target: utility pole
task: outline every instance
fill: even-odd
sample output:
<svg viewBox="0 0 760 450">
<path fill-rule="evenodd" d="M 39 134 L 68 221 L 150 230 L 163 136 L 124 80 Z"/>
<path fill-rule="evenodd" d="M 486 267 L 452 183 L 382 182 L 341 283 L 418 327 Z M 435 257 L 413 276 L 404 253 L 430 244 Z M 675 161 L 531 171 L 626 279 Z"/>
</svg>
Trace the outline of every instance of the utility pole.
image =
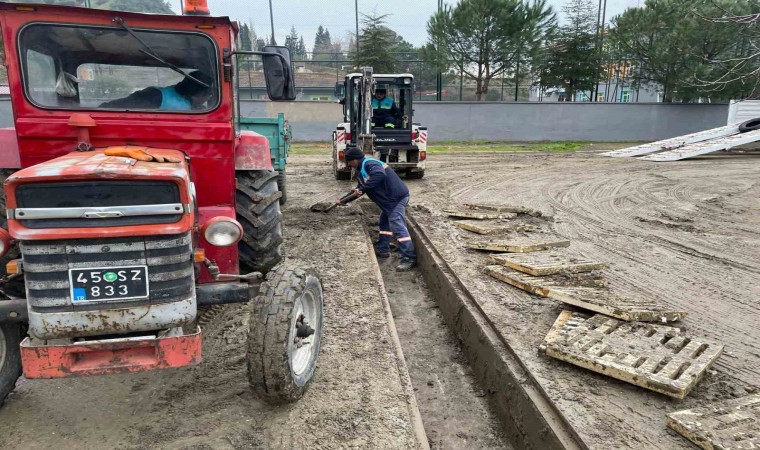
<svg viewBox="0 0 760 450">
<path fill-rule="evenodd" d="M 355 0 L 355 16 L 356 36 L 356 40 L 355 38 L 356 46 L 356 52 L 358 56 L 359 48 L 359 21 L 358 4 L 358 0 Z"/>
<path fill-rule="evenodd" d="M 273 17 L 272 0 L 269 0 L 270 17 L 271 33 L 271 40 L 270 44 L 274 45 L 276 43 L 275 40 L 275 35 Z"/>
<path fill-rule="evenodd" d="M 602 5 L 603 0 L 599 0 L 598 9 L 596 29 L 596 34 L 595 51 L 598 52 L 599 50 L 600 25 Z M 598 77 L 594 86 L 591 91 L 591 101 L 596 102 L 597 95 L 599 82 Z"/>
<path fill-rule="evenodd" d="M 436 101 L 442 101 L 442 73 L 439 65 L 438 72 L 436 78 Z M 443 0 L 438 0 L 438 14 L 442 11 L 443 4 Z M 440 60 L 440 38 L 437 43 L 437 52 Z"/>
</svg>

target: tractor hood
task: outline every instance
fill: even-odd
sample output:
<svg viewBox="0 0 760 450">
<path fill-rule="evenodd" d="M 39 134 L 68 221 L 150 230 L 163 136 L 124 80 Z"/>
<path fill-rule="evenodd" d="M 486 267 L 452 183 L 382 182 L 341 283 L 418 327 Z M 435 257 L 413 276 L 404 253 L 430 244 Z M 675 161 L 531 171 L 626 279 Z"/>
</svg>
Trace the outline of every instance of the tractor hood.
<svg viewBox="0 0 760 450">
<path fill-rule="evenodd" d="M 105 237 L 185 233 L 194 224 L 194 202 L 188 164 L 183 153 L 175 150 L 130 147 L 105 148 L 87 152 L 76 152 L 18 171 L 9 177 L 4 185 L 9 229 L 12 238 L 26 240 Z M 106 150 L 110 153 L 131 154 L 135 157 L 105 155 Z M 136 157 L 146 159 L 169 160 L 174 162 L 140 161 Z"/>
<path fill-rule="evenodd" d="M 87 152 L 73 152 L 19 171 L 13 174 L 8 180 L 9 185 L 34 182 L 53 182 L 57 181 L 102 178 L 125 179 L 149 179 L 173 181 L 184 184 L 189 178 L 188 167 L 183 153 L 175 150 L 163 149 L 149 149 L 145 147 L 125 146 L 109 147 Z M 108 156 L 104 153 L 109 150 L 138 151 L 148 151 L 153 154 L 181 161 L 177 163 L 139 161 L 130 157 L 120 156 Z"/>
</svg>

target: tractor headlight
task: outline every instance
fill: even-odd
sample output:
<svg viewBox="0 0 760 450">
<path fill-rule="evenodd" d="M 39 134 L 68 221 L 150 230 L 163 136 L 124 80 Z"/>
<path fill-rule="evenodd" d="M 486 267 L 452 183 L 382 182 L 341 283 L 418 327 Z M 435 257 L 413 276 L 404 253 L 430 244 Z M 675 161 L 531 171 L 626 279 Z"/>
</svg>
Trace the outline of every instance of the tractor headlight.
<svg viewBox="0 0 760 450">
<path fill-rule="evenodd" d="M 215 246 L 224 247 L 232 245 L 238 242 L 243 237 L 243 228 L 237 221 L 231 218 L 219 216 L 213 218 L 203 225 L 202 232 L 206 241 Z"/>
<path fill-rule="evenodd" d="M 0 228 L 0 257 L 5 255 L 9 251 L 11 244 L 11 237 L 9 233 L 4 229 Z"/>
</svg>

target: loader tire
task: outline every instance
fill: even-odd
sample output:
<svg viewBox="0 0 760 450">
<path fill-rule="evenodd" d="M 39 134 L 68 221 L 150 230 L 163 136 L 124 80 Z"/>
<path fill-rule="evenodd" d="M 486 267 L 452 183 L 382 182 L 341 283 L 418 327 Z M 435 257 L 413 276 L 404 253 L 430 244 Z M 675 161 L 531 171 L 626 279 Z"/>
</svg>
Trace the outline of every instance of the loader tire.
<svg viewBox="0 0 760 450">
<path fill-rule="evenodd" d="M 760 118 L 754 118 L 744 122 L 739 125 L 739 132 L 742 133 L 760 129 Z"/>
<path fill-rule="evenodd" d="M 25 298 L 26 296 L 25 284 L 23 274 L 12 278 L 6 281 L 0 281 L 0 291 L 9 296 Z M 6 268 L 6 264 L 11 260 L 20 258 L 20 251 L 18 245 L 13 245 L 10 249 L 4 256 L 0 257 L 0 279 L 4 279 L 7 275 Z M 4 193 L 0 188 L 0 227 L 7 230 L 6 202 Z M 2 186 L 8 177 L 14 173 L 14 170 L 4 169 L 0 171 L 0 186 Z"/>
<path fill-rule="evenodd" d="M 0 405 L 2 405 L 8 395 L 12 392 L 15 387 L 16 382 L 22 373 L 22 369 L 19 346 L 21 337 L 21 329 L 19 324 L 13 323 L 0 324 Z"/>
<path fill-rule="evenodd" d="M 321 281 L 314 271 L 288 267 L 281 265 L 267 275 L 267 279 L 261 284 L 257 296 L 253 299 L 247 353 L 249 382 L 255 395 L 270 404 L 280 404 L 293 402 L 301 397 L 314 375 L 322 337 L 323 319 L 323 297 Z M 298 338 L 298 329 L 314 331 L 308 337 Z"/>
<path fill-rule="evenodd" d="M 243 227 L 244 231 L 243 237 L 238 244 L 241 274 L 256 271 L 265 274 L 280 262 L 282 258 L 282 215 L 280 211 L 280 202 L 281 194 L 278 189 L 277 184 L 278 172 L 263 170 L 259 171 L 236 171 L 236 207 L 237 219 Z"/>
<path fill-rule="evenodd" d="M 278 173 L 277 182 L 278 188 L 281 194 L 279 202 L 281 206 L 286 204 L 287 198 L 287 187 L 286 174 L 284 170 Z"/>
<path fill-rule="evenodd" d="M 407 171 L 406 178 L 409 179 L 421 179 L 423 178 L 425 173 L 424 171 L 420 171 L 416 172 L 409 171 L 408 173 Z"/>
</svg>

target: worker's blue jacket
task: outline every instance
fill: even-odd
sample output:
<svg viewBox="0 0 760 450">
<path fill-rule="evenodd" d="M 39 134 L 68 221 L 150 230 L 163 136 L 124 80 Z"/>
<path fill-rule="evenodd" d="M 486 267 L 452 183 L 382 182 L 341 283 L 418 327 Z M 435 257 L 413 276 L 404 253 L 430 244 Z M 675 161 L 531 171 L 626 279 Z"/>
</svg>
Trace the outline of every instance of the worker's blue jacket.
<svg viewBox="0 0 760 450">
<path fill-rule="evenodd" d="M 374 202 L 384 211 L 391 211 L 400 201 L 409 196 L 409 191 L 407 187 L 391 167 L 379 160 L 368 157 L 364 157 L 359 164 L 357 172 L 358 184 L 357 188 L 368 195 L 370 199 Z"/>
<path fill-rule="evenodd" d="M 398 115 L 398 110 L 392 98 L 386 96 L 381 101 L 374 97 L 372 100 L 373 120 L 379 122 L 392 122 Z"/>
</svg>

